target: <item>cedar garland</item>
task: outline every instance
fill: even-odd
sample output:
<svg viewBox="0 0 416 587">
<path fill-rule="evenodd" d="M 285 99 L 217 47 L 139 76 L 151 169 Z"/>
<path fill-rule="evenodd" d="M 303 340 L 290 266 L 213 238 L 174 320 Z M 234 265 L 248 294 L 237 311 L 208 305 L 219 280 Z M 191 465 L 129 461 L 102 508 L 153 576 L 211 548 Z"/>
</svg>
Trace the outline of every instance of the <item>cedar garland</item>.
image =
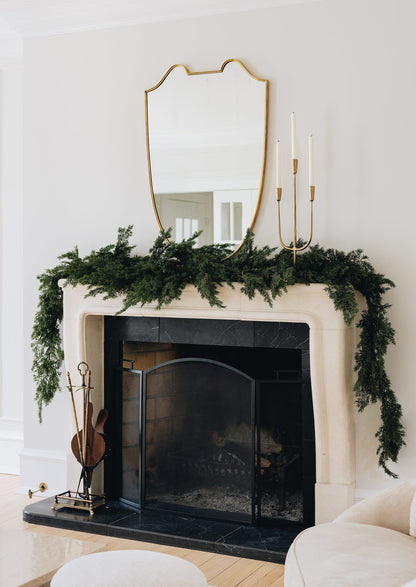
<svg viewBox="0 0 416 587">
<path fill-rule="evenodd" d="M 219 289 L 224 283 L 232 287 L 239 283 L 242 292 L 251 299 L 258 291 L 269 305 L 295 283 L 324 283 L 336 309 L 342 312 L 346 323 L 351 324 L 358 310 L 354 294 L 355 289 L 365 297 L 367 305 L 357 326 L 362 330 L 355 358 L 356 383 L 354 388 L 358 410 L 362 411 L 370 403 L 380 402 L 381 426 L 377 432 L 379 464 L 389 476 L 398 477 L 388 468 L 387 461 L 397 462 L 399 450 L 405 445 L 405 432 L 401 422 L 402 412 L 385 370 L 385 357 L 389 343 L 394 345 L 394 331 L 387 316 L 388 304 L 383 303 L 383 295 L 395 284 L 375 271 L 361 250 L 346 253 L 314 245 L 299 257 L 294 267 L 291 253 L 283 249 L 278 252 L 270 247 L 257 248 L 254 244 L 254 234 L 248 231 L 245 242 L 238 252 L 224 262 L 224 258 L 232 251 L 226 246 L 216 244 L 194 248 L 198 233 L 181 243 L 170 243 L 165 239 L 170 235 L 161 233 L 146 256 L 133 255 L 130 241 L 133 226 L 119 229 L 117 242 L 93 252 L 81 259 L 77 247 L 59 257 L 60 263 L 39 276 L 39 301 L 32 333 L 33 371 L 40 422 L 43 408 L 50 403 L 59 387 L 60 368 L 64 357 L 60 330 L 63 314 L 63 293 L 57 282 L 64 278 L 69 285 L 87 284 L 91 297 L 101 293 L 107 298 L 122 296 L 124 303 L 122 311 L 136 304 L 141 305 L 156 301 L 158 309 L 180 297 L 186 285 L 194 285 L 200 295 L 213 306 L 225 307 L 219 297 Z"/>
</svg>

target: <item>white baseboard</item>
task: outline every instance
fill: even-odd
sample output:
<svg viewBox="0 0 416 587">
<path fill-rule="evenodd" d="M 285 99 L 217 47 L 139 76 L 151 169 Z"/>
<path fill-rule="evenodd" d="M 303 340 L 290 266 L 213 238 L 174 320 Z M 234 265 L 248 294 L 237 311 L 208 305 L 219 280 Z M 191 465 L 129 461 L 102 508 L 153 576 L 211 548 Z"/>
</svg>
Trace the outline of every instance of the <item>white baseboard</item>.
<svg viewBox="0 0 416 587">
<path fill-rule="evenodd" d="M 27 493 L 29 488 L 33 491 L 37 489 L 42 481 L 47 484 L 48 489 L 42 496 L 55 495 L 67 490 L 68 464 L 68 456 L 66 452 L 45 450 L 28 448 L 24 448 L 20 454 L 20 464 L 21 476 L 20 480 L 21 484 L 17 493 Z"/>
<path fill-rule="evenodd" d="M 19 455 L 23 448 L 23 420 L 0 418 L 0 473 L 5 474 L 9 474 L 20 475 L 20 462 Z"/>
</svg>

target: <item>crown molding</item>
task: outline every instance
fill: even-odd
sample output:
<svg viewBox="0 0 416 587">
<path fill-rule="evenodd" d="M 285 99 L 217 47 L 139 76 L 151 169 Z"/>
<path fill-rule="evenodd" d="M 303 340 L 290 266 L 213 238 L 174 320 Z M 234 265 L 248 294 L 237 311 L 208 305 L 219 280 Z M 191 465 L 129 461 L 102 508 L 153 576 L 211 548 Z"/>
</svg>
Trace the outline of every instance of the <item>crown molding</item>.
<svg viewBox="0 0 416 587">
<path fill-rule="evenodd" d="M 170 20 L 175 20 L 241 11 L 252 11 L 266 8 L 318 1 L 320 0 L 69 0 L 0 0 L 0 15 L 14 31 L 24 38 L 43 36 L 98 29 Z"/>
</svg>

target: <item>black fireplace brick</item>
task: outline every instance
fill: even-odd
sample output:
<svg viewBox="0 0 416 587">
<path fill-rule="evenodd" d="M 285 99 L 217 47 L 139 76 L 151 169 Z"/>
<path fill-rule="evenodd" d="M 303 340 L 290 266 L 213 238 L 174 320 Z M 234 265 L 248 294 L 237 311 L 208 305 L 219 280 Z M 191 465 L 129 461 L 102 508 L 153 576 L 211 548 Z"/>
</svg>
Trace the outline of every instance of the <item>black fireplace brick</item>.
<svg viewBox="0 0 416 587">
<path fill-rule="evenodd" d="M 253 343 L 254 323 L 250 321 L 222 320 L 192 319 L 182 319 L 160 318 L 160 342 L 169 342 L 179 344 L 192 344 L 226 346 L 235 346 L 252 347 Z"/>
<path fill-rule="evenodd" d="M 265 322 L 254 322 L 254 347 L 273 348 L 302 349 L 309 349 L 309 326 L 304 323 Z"/>
<path fill-rule="evenodd" d="M 276 348 L 281 348 L 307 350 L 309 346 L 309 326 L 303 323 L 256 321 L 181 318 L 125 317 L 106 317 L 106 326 L 107 332 L 112 332 L 111 336 L 124 341 L 134 341 L 194 345 Z M 167 352 L 163 360 L 169 360 L 170 356 Z"/>
</svg>

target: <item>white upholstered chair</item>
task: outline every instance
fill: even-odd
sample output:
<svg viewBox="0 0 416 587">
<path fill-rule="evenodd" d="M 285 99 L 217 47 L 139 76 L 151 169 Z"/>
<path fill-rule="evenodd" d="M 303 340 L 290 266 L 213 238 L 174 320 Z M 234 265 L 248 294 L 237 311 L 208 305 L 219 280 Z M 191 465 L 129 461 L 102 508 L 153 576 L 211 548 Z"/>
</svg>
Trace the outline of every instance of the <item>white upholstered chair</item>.
<svg viewBox="0 0 416 587">
<path fill-rule="evenodd" d="M 405 587 L 416 586 L 416 479 L 384 491 L 351 507 L 331 523 L 321 524 L 307 529 L 297 536 L 290 548 L 285 563 L 285 587 Z"/>
</svg>

